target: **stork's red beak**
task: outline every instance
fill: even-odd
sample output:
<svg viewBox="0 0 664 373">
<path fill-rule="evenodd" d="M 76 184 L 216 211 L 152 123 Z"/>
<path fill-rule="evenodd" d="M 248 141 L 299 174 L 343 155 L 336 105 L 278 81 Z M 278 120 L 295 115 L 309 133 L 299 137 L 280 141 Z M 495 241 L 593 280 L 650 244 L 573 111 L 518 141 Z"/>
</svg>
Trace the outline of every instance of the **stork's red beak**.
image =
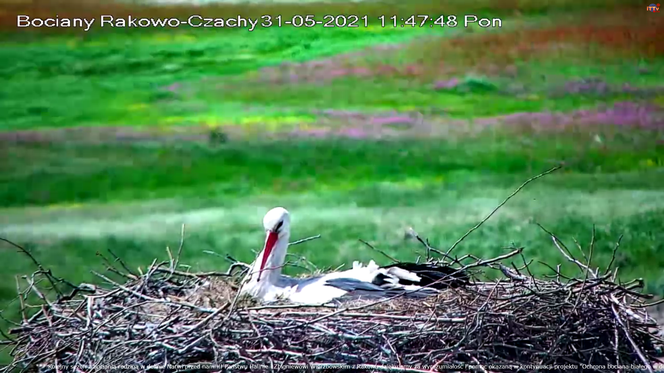
<svg viewBox="0 0 664 373">
<path fill-rule="evenodd" d="M 267 233 L 266 239 L 263 251 L 264 252 L 259 270 L 257 281 L 260 281 L 261 275 L 265 267 L 267 260 L 271 254 L 274 247 L 278 239 L 278 234 L 270 230 Z"/>
</svg>

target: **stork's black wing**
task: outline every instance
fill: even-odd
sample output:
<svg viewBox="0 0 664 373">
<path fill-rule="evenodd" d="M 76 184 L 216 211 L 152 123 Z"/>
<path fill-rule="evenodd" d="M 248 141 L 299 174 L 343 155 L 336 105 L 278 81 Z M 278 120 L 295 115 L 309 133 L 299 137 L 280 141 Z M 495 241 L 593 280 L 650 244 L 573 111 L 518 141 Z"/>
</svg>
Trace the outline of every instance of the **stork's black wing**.
<svg viewBox="0 0 664 373">
<path fill-rule="evenodd" d="M 381 273 L 372 281 L 374 285 L 393 287 L 399 285 L 407 286 L 412 285 L 427 287 L 442 290 L 448 288 L 456 288 L 468 284 L 469 278 L 466 272 L 446 265 L 439 265 L 427 263 L 397 263 L 391 265 L 380 267 L 387 271 L 387 275 Z"/>
</svg>

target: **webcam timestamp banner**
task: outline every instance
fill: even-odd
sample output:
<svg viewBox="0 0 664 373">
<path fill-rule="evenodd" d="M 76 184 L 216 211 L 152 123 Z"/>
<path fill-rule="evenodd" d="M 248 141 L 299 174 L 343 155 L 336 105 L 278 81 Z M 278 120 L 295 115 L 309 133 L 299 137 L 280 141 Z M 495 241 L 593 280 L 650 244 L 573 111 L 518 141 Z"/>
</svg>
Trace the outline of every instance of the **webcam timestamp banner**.
<svg viewBox="0 0 664 373">
<path fill-rule="evenodd" d="M 388 27 L 397 28 L 415 27 L 424 28 L 462 27 L 467 28 L 472 25 L 476 25 L 482 28 L 502 28 L 502 18 L 483 18 L 473 14 L 457 15 L 452 14 L 444 15 L 428 15 L 422 14 L 402 16 L 392 15 L 383 15 L 375 17 L 370 17 L 366 15 L 295 15 L 286 17 L 279 15 L 266 15 L 252 18 L 239 15 L 234 17 L 218 18 L 206 17 L 196 14 L 183 18 L 172 17 L 168 18 L 135 17 L 130 15 L 125 17 L 117 17 L 110 15 L 88 18 L 67 18 L 58 16 L 41 18 L 22 15 L 17 15 L 17 28 L 75 28 L 82 29 L 87 32 L 94 27 L 107 28 L 176 28 L 184 26 L 195 28 L 243 28 L 253 32 L 257 28 L 280 27 L 309 28 L 317 26 L 328 28 Z"/>
</svg>

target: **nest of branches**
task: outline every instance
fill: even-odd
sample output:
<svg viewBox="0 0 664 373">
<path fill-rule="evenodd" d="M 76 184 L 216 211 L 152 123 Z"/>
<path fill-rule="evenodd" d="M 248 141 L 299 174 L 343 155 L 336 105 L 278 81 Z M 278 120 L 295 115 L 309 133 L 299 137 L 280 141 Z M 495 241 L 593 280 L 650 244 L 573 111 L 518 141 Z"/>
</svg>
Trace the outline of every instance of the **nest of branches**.
<svg viewBox="0 0 664 373">
<path fill-rule="evenodd" d="M 24 276 L 28 288 L 19 289 L 21 305 L 27 309 L 30 295 L 37 300 L 37 312 L 30 316 L 23 313 L 23 321 L 4 335 L 7 344 L 13 345 L 13 363 L 0 371 L 27 370 L 45 372 L 139 371 L 144 372 L 304 370 L 328 369 L 362 371 L 531 371 L 535 369 L 609 371 L 620 369 L 640 369 L 651 372 L 661 354 L 662 342 L 657 335 L 657 324 L 646 312 L 648 295 L 641 294 L 641 280 L 619 285 L 616 270 L 591 268 L 593 244 L 578 260 L 558 238 L 551 234 L 554 245 L 568 261 L 578 268 L 579 277 L 573 278 L 560 273 L 560 265 L 550 268 L 553 275 L 534 278 L 520 248 L 495 258 L 482 259 L 469 255 L 462 258 L 437 260 L 470 274 L 473 279 L 469 285 L 445 291 L 424 301 L 395 298 L 369 302 L 360 300 L 335 306 L 259 305 L 237 296 L 237 283 L 230 270 L 244 265 L 237 263 L 226 273 L 192 273 L 179 271 L 178 256 L 169 255 L 170 260 L 152 264 L 145 273 L 134 273 L 118 259 L 107 262 L 113 274 L 95 273 L 108 285 L 100 287 L 87 284 L 77 286 L 55 277 L 30 256 L 39 268 L 33 276 Z M 45 291 L 71 286 L 74 290 L 51 301 Z M 502 272 L 497 280 L 483 281 L 480 274 L 491 269 Z M 447 256 L 416 236 L 429 252 Z M 522 266 L 518 267 L 511 261 L 518 258 Z"/>
</svg>

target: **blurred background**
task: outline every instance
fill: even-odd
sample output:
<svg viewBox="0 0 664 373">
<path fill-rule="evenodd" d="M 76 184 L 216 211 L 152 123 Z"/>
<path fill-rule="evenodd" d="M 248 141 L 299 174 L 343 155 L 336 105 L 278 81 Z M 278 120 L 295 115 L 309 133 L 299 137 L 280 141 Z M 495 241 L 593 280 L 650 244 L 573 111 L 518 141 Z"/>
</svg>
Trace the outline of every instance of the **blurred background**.
<svg viewBox="0 0 664 373">
<path fill-rule="evenodd" d="M 618 240 L 622 237 L 615 263 L 625 279 L 643 277 L 648 291 L 664 296 L 664 24 L 661 13 L 646 10 L 651 3 L 627 0 L 540 0 L 292 2 L 274 1 L 53 1 L 1 0 L 0 13 L 0 236 L 22 245 L 55 274 L 74 282 L 97 281 L 90 271 L 105 269 L 98 252 L 110 258 L 109 249 L 132 268 L 148 266 L 154 258 L 167 259 L 166 247 L 178 248 L 182 224 L 186 224 L 182 262 L 194 271 L 227 269 L 226 254 L 250 263 L 263 243 L 262 215 L 276 205 L 291 210 L 293 240 L 319 234 L 322 238 L 292 247 L 295 260 L 302 255 L 322 269 L 372 259 L 386 265 L 390 261 L 357 240 L 363 239 L 397 259 L 412 260 L 423 254 L 422 246 L 405 234 L 410 226 L 437 247 L 445 250 L 527 179 L 562 162 L 564 169 L 531 183 L 455 250 L 456 255 L 496 256 L 521 245 L 536 274 L 552 274 L 539 260 L 554 265 L 565 261 L 536 222 L 558 235 L 570 247 L 588 248 L 596 226 L 594 265 L 606 267 Z M 195 14 L 211 18 L 311 15 L 355 15 L 368 18 L 356 28 L 297 27 L 217 28 L 168 27 L 128 28 L 99 27 L 101 15 L 186 19 Z M 3 242 L 0 246 L 0 306 L 6 319 L 18 320 L 15 277 L 33 272 L 31 260 Z M 17 28 L 17 16 L 97 19 L 92 28 Z M 493 26 L 463 25 L 465 14 L 490 19 Z M 457 27 L 433 25 L 440 14 L 457 16 Z M 430 15 L 426 25 L 411 26 L 410 15 Z"/>
</svg>

